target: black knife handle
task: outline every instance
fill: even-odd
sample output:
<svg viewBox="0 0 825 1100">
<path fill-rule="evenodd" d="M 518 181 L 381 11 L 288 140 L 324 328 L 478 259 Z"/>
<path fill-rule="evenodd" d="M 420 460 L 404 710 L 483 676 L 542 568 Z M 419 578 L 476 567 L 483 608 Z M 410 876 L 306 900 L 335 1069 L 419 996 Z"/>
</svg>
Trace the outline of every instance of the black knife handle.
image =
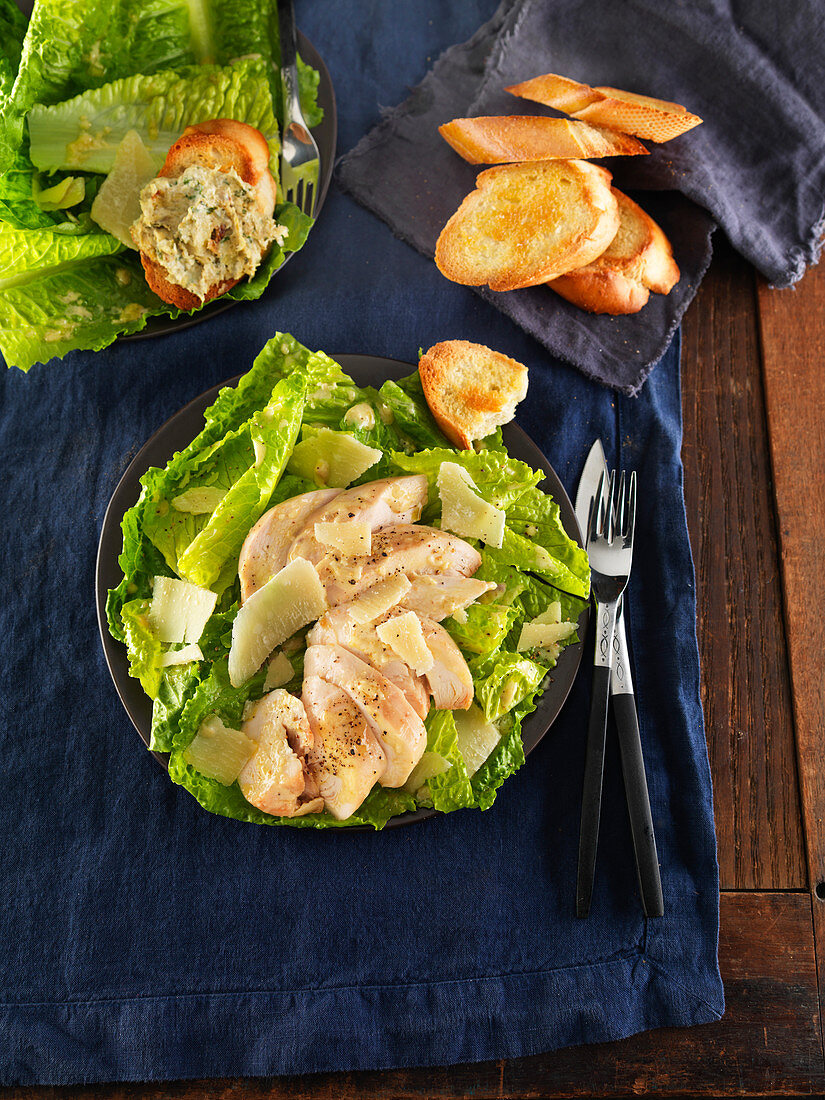
<svg viewBox="0 0 825 1100">
<path fill-rule="evenodd" d="M 596 665 L 593 670 L 593 679 L 588 727 L 579 844 L 576 901 L 577 917 L 584 918 L 589 914 L 594 878 L 599 829 L 605 750 L 607 714 L 610 680 L 610 667 L 606 665 Z"/>
<path fill-rule="evenodd" d="M 619 693 L 612 696 L 613 708 L 618 734 L 624 783 L 643 909 L 647 917 L 661 917 L 664 912 L 663 897 L 658 859 L 634 695 L 630 693 Z"/>
</svg>

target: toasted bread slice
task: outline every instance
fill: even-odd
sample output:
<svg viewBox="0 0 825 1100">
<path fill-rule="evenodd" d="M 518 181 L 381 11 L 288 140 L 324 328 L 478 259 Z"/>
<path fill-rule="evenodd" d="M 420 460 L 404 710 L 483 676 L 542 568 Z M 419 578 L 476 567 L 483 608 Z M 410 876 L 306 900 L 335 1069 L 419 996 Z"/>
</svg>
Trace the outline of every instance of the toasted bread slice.
<svg viewBox="0 0 825 1100">
<path fill-rule="evenodd" d="M 255 188 L 260 208 L 269 215 L 273 213 L 277 195 L 277 187 L 268 167 L 270 155 L 268 143 L 259 130 L 245 123 L 229 119 L 213 119 L 187 127 L 181 137 L 171 146 L 159 175 L 175 179 L 193 164 L 225 171 L 234 169 L 241 180 Z M 140 257 L 148 285 L 163 300 L 181 309 L 191 310 L 225 293 L 238 283 L 239 279 L 222 280 L 212 285 L 202 300 L 190 291 L 169 281 L 165 269 L 141 251 Z"/>
<path fill-rule="evenodd" d="M 611 156 L 648 154 L 645 146 L 633 137 L 594 127 L 582 122 L 543 116 L 484 116 L 456 119 L 439 127 L 439 133 L 467 162 L 488 164 L 536 161 L 556 159 L 598 158 Z"/>
<path fill-rule="evenodd" d="M 476 440 L 488 436 L 499 426 L 514 419 L 516 405 L 527 395 L 528 371 L 524 365 L 483 345 L 461 340 L 451 340 L 439 343 L 430 348 L 419 361 L 419 372 L 426 400 L 440 428 L 456 446 L 466 449 Z"/>
<path fill-rule="evenodd" d="M 615 238 L 603 253 L 588 265 L 551 281 L 547 284 L 568 301 L 589 312 L 616 315 L 637 312 L 648 302 L 650 291 L 666 295 L 679 280 L 680 272 L 673 258 L 670 242 L 655 221 L 630 198 L 614 188 L 620 215 L 620 226 Z"/>
<path fill-rule="evenodd" d="M 591 124 L 660 143 L 670 140 L 701 123 L 702 119 L 690 112 L 683 105 L 605 86 L 592 87 L 555 74 L 546 74 L 504 89 L 514 95 L 550 106 Z"/>
<path fill-rule="evenodd" d="M 477 177 L 477 189 L 469 194 L 441 232 L 436 245 L 435 262 L 447 279 L 466 285 L 488 285 L 496 292 L 540 284 L 590 262 L 608 246 L 619 227 L 618 205 L 610 187 L 610 173 L 581 159 L 505 165 L 487 169 Z"/>
</svg>

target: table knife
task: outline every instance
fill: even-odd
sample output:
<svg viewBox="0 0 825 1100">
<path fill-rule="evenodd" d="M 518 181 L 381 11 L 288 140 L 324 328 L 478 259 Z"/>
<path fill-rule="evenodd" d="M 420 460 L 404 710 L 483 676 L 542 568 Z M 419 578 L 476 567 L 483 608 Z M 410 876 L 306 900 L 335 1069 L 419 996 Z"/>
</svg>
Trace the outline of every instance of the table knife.
<svg viewBox="0 0 825 1100">
<path fill-rule="evenodd" d="M 611 699 L 619 740 L 622 768 L 641 899 L 645 914 L 651 917 L 663 915 L 664 908 L 657 852 L 644 765 L 633 684 L 630 666 L 625 624 L 625 598 L 621 599 L 613 642 L 614 652 L 611 674 Z M 575 510 L 581 531 L 587 531 L 591 506 L 602 476 L 608 477 L 608 469 L 601 441 L 597 439 L 590 450 L 580 479 L 576 496 Z"/>
</svg>

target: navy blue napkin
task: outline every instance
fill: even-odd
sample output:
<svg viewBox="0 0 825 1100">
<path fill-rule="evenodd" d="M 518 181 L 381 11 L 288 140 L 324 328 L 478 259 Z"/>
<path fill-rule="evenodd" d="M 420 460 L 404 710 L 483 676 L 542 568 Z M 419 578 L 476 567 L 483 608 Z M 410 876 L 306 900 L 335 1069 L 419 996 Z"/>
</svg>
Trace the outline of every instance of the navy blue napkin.
<svg viewBox="0 0 825 1100">
<path fill-rule="evenodd" d="M 265 1075 L 486 1060 L 617 1038 L 648 1028 L 715 1021 L 724 1009 L 717 962 L 718 888 L 709 773 L 700 707 L 693 579 L 681 489 L 678 339 L 637 399 L 618 398 L 558 361 L 483 301 L 444 281 L 429 261 L 393 237 L 386 227 L 334 187 L 307 244 L 260 302 L 241 304 L 199 327 L 0 377 L 0 461 L 3 469 L 0 628 L 4 677 L 0 701 L 0 894 L 0 1084 L 25 1084 Z M 629 596 L 631 639 L 667 914 L 646 922 L 639 904 L 617 752 L 611 734 L 594 907 L 587 922 L 574 916 L 575 862 L 590 674 L 585 666 L 557 723 L 487 812 L 461 812 L 406 828 L 351 835 L 256 827 L 209 815 L 170 780 L 143 746 L 120 705 L 103 659 L 94 611 L 94 554 L 107 501 L 127 464 L 149 435 L 188 400 L 245 367 L 277 328 L 330 352 L 364 352 L 415 361 L 418 348 L 451 337 L 481 340 L 530 366 L 530 390 L 517 419 L 546 452 L 571 494 L 594 436 L 605 441 L 608 459 L 640 471 L 639 551 Z M 342 144 L 352 144 L 376 117 L 377 103 L 395 100 L 445 44 L 465 38 L 492 10 L 489 0 L 442 6 L 433 0 L 400 8 L 346 0 L 333 23 L 327 4 L 303 5 L 300 22 L 328 61 L 339 93 Z"/>
<path fill-rule="evenodd" d="M 629 394 L 636 393 L 671 338 L 708 266 L 713 225 L 720 225 L 737 249 L 776 286 L 790 286 L 818 256 L 825 219 L 825 95 L 821 77 L 825 8 L 814 0 L 797 0 L 777 6 L 772 0 L 755 0 L 733 6 L 719 0 L 664 5 L 657 0 L 595 3 L 591 0 L 505 0 L 491 19 L 468 41 L 447 51 L 404 103 L 392 111 L 342 160 L 341 183 L 361 202 L 387 221 L 394 232 L 431 258 L 440 229 L 472 187 L 481 168 L 464 163 L 437 133 L 438 125 L 455 117 L 506 114 L 559 114 L 504 92 L 504 87 L 550 71 L 592 84 L 605 84 L 684 103 L 704 120 L 703 125 L 663 145 L 648 144 L 650 156 L 608 158 L 600 162 L 613 173 L 616 185 L 634 196 L 660 223 L 671 240 L 683 276 L 669 296 L 652 295 L 641 313 L 623 317 L 587 315 L 543 287 L 496 294 L 484 287 L 477 291 L 554 353 L 596 379 Z"/>
</svg>

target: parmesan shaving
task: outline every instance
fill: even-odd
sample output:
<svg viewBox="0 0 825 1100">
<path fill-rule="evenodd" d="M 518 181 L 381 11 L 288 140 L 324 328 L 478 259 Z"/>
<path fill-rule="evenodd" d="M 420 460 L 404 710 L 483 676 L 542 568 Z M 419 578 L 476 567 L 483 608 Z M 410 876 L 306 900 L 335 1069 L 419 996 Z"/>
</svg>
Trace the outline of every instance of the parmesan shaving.
<svg viewBox="0 0 825 1100">
<path fill-rule="evenodd" d="M 502 546 L 506 516 L 503 510 L 486 501 L 479 495 L 475 484 L 467 471 L 457 463 L 442 462 L 439 468 L 437 484 L 442 504 L 442 528 L 451 531 L 459 536 L 479 539 L 489 545 L 498 548 Z"/>
<path fill-rule="evenodd" d="M 386 645 L 417 674 L 421 675 L 429 672 L 433 669 L 434 661 L 433 655 L 426 643 L 419 618 L 414 612 L 410 611 L 394 617 L 378 625 L 376 632 L 380 640 Z"/>
<path fill-rule="evenodd" d="M 190 644 L 178 650 L 169 651 L 162 656 L 160 664 L 165 667 L 178 665 L 203 660 L 203 654 L 200 648 L 197 644 Z"/>
<path fill-rule="evenodd" d="M 208 590 L 179 579 L 156 575 L 153 582 L 153 597 L 148 610 L 148 618 L 153 629 L 162 642 L 175 643 L 187 642 L 193 643 L 199 640 L 204 628 L 214 609 L 218 595 Z"/>
</svg>

